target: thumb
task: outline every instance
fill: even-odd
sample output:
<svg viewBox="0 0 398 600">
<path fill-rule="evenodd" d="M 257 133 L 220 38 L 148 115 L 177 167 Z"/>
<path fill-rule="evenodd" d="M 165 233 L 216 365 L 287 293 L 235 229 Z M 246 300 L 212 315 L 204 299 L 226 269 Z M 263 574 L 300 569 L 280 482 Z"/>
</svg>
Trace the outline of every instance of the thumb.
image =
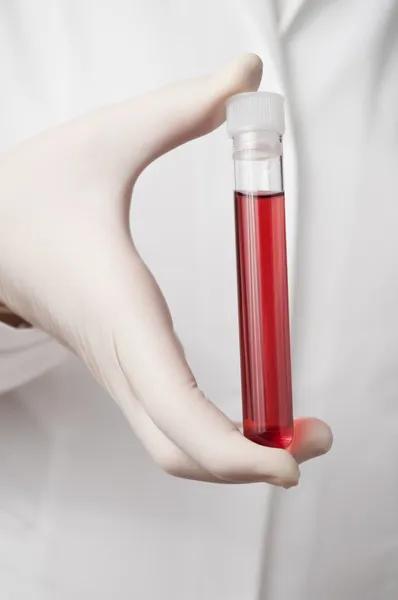
<svg viewBox="0 0 398 600">
<path fill-rule="evenodd" d="M 225 119 L 225 101 L 228 97 L 237 93 L 256 90 L 260 84 L 262 73 L 262 60 L 255 54 L 244 54 L 212 75 L 171 85 L 132 100 L 98 110 L 93 115 L 106 149 L 113 160 L 115 168 L 126 169 L 125 174 L 135 179 L 148 164 L 166 152 L 190 140 L 206 134 L 218 127 Z"/>
</svg>

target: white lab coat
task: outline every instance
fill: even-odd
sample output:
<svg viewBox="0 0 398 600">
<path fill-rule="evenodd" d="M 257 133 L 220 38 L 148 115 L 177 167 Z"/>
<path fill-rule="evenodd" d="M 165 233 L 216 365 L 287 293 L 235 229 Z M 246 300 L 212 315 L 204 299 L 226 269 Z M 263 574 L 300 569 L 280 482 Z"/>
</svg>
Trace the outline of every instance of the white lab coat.
<svg viewBox="0 0 398 600">
<path fill-rule="evenodd" d="M 262 485 L 226 487 L 178 481 L 163 475 L 151 464 L 111 400 L 100 390 L 74 358 L 45 373 L 67 354 L 41 333 L 0 329 L 0 381 L 4 394 L 0 399 L 0 596 L 2 600 L 153 600 L 396 600 L 398 593 L 398 239 L 396 228 L 398 217 L 398 1 L 394 0 L 273 0 L 167 0 L 53 0 L 16 0 L 0 5 L 0 43 L 2 92 L 0 96 L 0 142 L 2 151 L 43 129 L 95 106 L 123 99 L 176 79 L 203 74 L 241 51 L 256 51 L 265 61 L 263 88 L 283 92 L 289 100 L 289 121 L 285 150 L 295 412 L 323 417 L 335 430 L 335 447 L 329 456 L 304 466 L 299 489 L 278 493 Z M 234 418 L 240 413 L 240 395 L 230 146 L 223 128 L 168 155 L 149 168 L 136 186 L 131 225 L 139 248 L 164 289 L 194 372 L 209 396 Z"/>
</svg>

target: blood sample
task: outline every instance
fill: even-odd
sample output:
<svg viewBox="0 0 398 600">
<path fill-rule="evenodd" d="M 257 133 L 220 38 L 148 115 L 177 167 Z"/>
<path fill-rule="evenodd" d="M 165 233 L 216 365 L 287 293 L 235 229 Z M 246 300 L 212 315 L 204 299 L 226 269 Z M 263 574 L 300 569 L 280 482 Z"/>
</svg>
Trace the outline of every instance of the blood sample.
<svg viewBox="0 0 398 600">
<path fill-rule="evenodd" d="M 292 387 L 291 376 L 287 265 L 282 160 L 282 135 L 284 131 L 283 98 L 276 94 L 257 92 L 233 96 L 227 103 L 227 120 L 229 132 L 234 142 L 235 176 L 235 211 L 238 287 L 241 372 L 244 435 L 252 441 L 262 445 L 287 449 L 293 437 Z"/>
</svg>

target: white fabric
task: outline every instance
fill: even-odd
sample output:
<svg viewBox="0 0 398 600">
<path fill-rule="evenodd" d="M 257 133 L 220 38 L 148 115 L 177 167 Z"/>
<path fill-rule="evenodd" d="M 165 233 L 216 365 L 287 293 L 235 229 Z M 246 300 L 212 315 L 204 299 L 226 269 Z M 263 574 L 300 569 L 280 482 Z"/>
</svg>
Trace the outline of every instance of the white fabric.
<svg viewBox="0 0 398 600">
<path fill-rule="evenodd" d="M 2 149 L 89 107 L 130 96 L 168 81 L 205 72 L 244 49 L 266 57 L 263 89 L 282 90 L 288 95 L 292 116 L 290 134 L 296 141 L 298 182 L 293 185 L 294 157 L 286 140 L 289 253 L 294 295 L 292 335 L 296 411 L 324 417 L 334 428 L 336 443 L 330 456 L 303 469 L 302 483 L 294 492 L 275 494 L 272 503 L 265 502 L 271 491 L 262 487 L 225 488 L 174 481 L 157 472 L 140 450 L 118 412 L 74 362 L 0 399 L 2 456 L 1 485 L 0 588 L 5 599 L 126 598 L 284 600 L 395 600 L 398 595 L 397 445 L 398 243 L 396 233 L 398 64 L 397 3 L 391 0 L 303 2 L 285 26 L 278 42 L 267 1 L 138 3 L 130 1 L 16 2 L 2 7 L 0 38 L 4 89 L 0 99 Z M 229 144 L 223 130 L 181 149 L 154 164 L 139 183 L 131 222 L 140 250 L 157 275 L 169 301 L 192 366 L 204 389 L 234 416 L 239 416 L 239 382 Z M 142 71 L 143 60 L 151 63 L 151 70 Z M 256 591 L 261 570 L 261 591 Z M 264 518 L 269 526 L 263 537 Z"/>
</svg>

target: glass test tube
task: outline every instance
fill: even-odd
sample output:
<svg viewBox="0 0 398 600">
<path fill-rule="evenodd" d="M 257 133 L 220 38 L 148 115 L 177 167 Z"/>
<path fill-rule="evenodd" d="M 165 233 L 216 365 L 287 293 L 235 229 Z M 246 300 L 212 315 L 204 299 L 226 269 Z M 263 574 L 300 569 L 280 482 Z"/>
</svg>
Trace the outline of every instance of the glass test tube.
<svg viewBox="0 0 398 600">
<path fill-rule="evenodd" d="M 282 96 L 265 92 L 255 92 L 235 95 L 227 101 L 227 122 L 229 134 L 233 139 L 233 147 L 235 171 L 235 214 L 239 315 L 241 372 L 244 435 L 254 442 L 267 446 L 286 448 L 290 445 L 293 435 L 292 388 L 291 375 L 285 212 L 285 202 L 283 184 L 282 137 L 284 130 L 284 101 Z"/>
</svg>

